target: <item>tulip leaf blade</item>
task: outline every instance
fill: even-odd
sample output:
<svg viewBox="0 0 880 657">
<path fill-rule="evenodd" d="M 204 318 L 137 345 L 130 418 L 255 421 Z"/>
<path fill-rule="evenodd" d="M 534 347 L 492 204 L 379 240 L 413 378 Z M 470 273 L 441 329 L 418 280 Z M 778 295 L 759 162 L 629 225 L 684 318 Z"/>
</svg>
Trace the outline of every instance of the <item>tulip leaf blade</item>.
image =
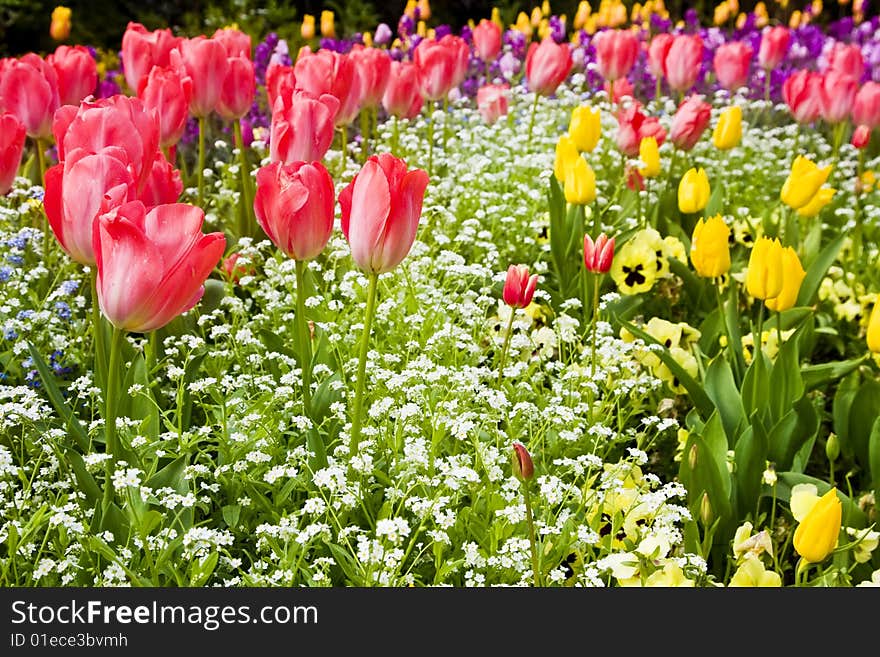
<svg viewBox="0 0 880 657">
<path fill-rule="evenodd" d="M 734 451 L 736 467 L 732 476 L 735 483 L 735 496 L 738 518 L 744 518 L 751 513 L 757 513 L 757 505 L 761 490 L 763 473 L 766 467 L 767 456 L 769 447 L 769 439 L 761 421 L 755 412 L 751 418 L 751 422 L 738 437 Z"/>
<path fill-rule="evenodd" d="M 875 499 L 880 498 L 880 415 L 875 420 L 873 424 L 869 439 L 868 451 L 869 459 L 869 468 Z"/>
<path fill-rule="evenodd" d="M 65 400 L 61 391 L 41 354 L 32 343 L 28 342 L 27 347 L 32 360 L 39 374 L 49 400 L 56 412 L 60 417 L 81 451 L 88 452 L 90 448 L 90 443 L 87 433 L 70 407 Z"/>
<path fill-rule="evenodd" d="M 848 235 L 845 231 L 826 245 L 819 253 L 816 258 L 809 266 L 799 292 L 796 306 L 809 306 L 814 302 L 820 286 L 828 270 L 834 262 Z"/>
<path fill-rule="evenodd" d="M 705 377 L 705 391 L 714 404 L 718 411 L 727 437 L 729 446 L 733 446 L 740 432 L 740 426 L 745 417 L 740 391 L 737 388 L 729 362 L 721 355 L 713 359 L 706 370 Z"/>
<path fill-rule="evenodd" d="M 880 406 L 880 381 L 868 380 L 862 385 L 853 398 L 849 414 L 848 440 L 857 462 L 865 468 L 869 466 L 869 445 L 872 433 L 872 429 Z"/>
</svg>

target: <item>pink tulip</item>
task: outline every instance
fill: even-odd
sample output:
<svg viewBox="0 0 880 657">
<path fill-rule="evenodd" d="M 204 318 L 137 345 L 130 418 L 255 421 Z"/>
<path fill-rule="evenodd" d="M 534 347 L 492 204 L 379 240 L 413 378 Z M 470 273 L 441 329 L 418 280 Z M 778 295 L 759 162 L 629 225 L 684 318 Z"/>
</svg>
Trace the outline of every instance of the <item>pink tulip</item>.
<svg viewBox="0 0 880 657">
<path fill-rule="evenodd" d="M 166 67 L 154 66 L 146 77 L 142 78 L 137 94 L 148 110 L 153 110 L 159 118 L 160 146 L 166 148 L 177 143 L 183 135 L 189 115 L 189 107 L 192 95 L 192 81 L 187 75 L 170 66 Z"/>
<path fill-rule="evenodd" d="M 418 115 L 423 105 L 423 98 L 420 91 L 418 70 L 414 63 L 392 61 L 391 66 L 389 80 L 382 99 L 382 105 L 389 114 L 401 118 L 411 119 Z"/>
<path fill-rule="evenodd" d="M 648 61 L 649 69 L 655 79 L 661 79 L 665 74 L 665 60 L 674 39 L 674 35 L 664 32 L 657 35 L 651 40 L 648 51 Z"/>
<path fill-rule="evenodd" d="M 839 42 L 835 42 L 830 51 L 828 58 L 828 65 L 826 70 L 834 70 L 854 78 L 858 81 L 861 80 L 864 70 L 864 58 L 859 45 L 854 43 L 850 44 L 846 44 Z"/>
<path fill-rule="evenodd" d="M 501 117 L 508 113 L 508 85 L 485 85 L 477 90 L 477 106 L 480 113 L 486 123 L 490 125 L 494 123 Z"/>
<path fill-rule="evenodd" d="M 676 147 L 686 151 L 691 150 L 701 137 L 711 118 L 711 105 L 703 101 L 703 97 L 699 95 L 692 95 L 682 102 L 672 120 L 669 137 Z"/>
<path fill-rule="evenodd" d="M 871 135 L 871 128 L 866 125 L 858 125 L 853 134 L 851 141 L 852 146 L 858 149 L 863 149 L 869 144 Z"/>
<path fill-rule="evenodd" d="M 833 124 L 846 120 L 849 116 L 853 107 L 858 87 L 858 81 L 849 75 L 834 69 L 825 72 L 822 77 L 822 84 L 820 90 L 820 105 L 822 118 L 827 122 Z"/>
<path fill-rule="evenodd" d="M 418 43 L 414 52 L 413 61 L 417 68 L 421 92 L 425 99 L 432 101 L 440 100 L 448 95 L 450 91 L 461 83 L 466 75 L 468 60 L 468 48 L 464 40 L 453 35 L 447 35 L 439 40 L 431 39 L 424 39 Z"/>
<path fill-rule="evenodd" d="M 594 243 L 592 239 L 589 235 L 585 235 L 584 240 L 584 260 L 587 271 L 598 274 L 607 273 L 610 269 L 613 260 L 615 245 L 615 238 L 608 238 L 606 234 L 602 232 Z"/>
<path fill-rule="evenodd" d="M 386 50 L 375 48 L 367 48 L 357 45 L 349 52 L 349 57 L 354 63 L 361 83 L 362 91 L 361 106 L 367 108 L 377 108 L 380 104 L 390 79 L 392 61 Z"/>
<path fill-rule="evenodd" d="M 232 28 L 218 28 L 211 37 L 222 43 L 227 51 L 227 56 L 231 58 L 238 57 L 251 61 L 251 37 L 247 34 L 239 30 Z"/>
<path fill-rule="evenodd" d="M 666 133 L 657 117 L 648 117 L 642 112 L 640 103 L 634 102 L 619 111 L 617 115 L 618 129 L 616 136 L 616 143 L 621 152 L 628 157 L 638 157 L 642 138 L 655 137 L 658 147 L 665 141 Z"/>
<path fill-rule="evenodd" d="M 424 194 L 428 181 L 427 173 L 419 169 L 408 171 L 405 161 L 388 153 L 369 157 L 361 170 L 339 195 L 342 230 L 349 243 L 354 261 L 361 270 L 368 273 L 380 274 L 392 270 L 406 257 L 414 242 L 420 218 Z"/>
<path fill-rule="evenodd" d="M 524 481 L 531 480 L 534 475 L 534 466 L 532 458 L 526 447 L 520 441 L 513 441 L 513 454 L 512 467 L 513 473 L 519 480 Z"/>
<path fill-rule="evenodd" d="M 306 53 L 298 59 L 294 67 L 295 75 L 295 89 L 307 92 L 316 98 L 327 93 L 337 98 L 340 103 L 335 116 L 335 126 L 349 125 L 359 111 L 363 91 L 361 81 L 355 62 L 348 56 L 324 48 L 315 53 Z"/>
<path fill-rule="evenodd" d="M 758 56 L 758 62 L 760 67 L 768 70 L 777 68 L 782 62 L 788 52 L 791 35 L 789 28 L 782 26 L 775 26 L 773 27 L 765 27 L 761 39 Z"/>
<path fill-rule="evenodd" d="M 607 80 L 613 81 L 625 77 L 632 68 L 639 54 L 639 40 L 631 30 L 617 29 L 601 31 L 593 40 L 596 50 L 597 62 L 600 74 Z"/>
<path fill-rule="evenodd" d="M 257 189 L 254 201 L 254 209 L 257 220 L 272 242 L 290 258 L 302 261 L 314 259 L 323 251 L 332 233 L 334 220 L 334 185 L 328 170 L 320 163 L 294 162 L 286 165 L 280 162 L 274 162 L 259 169 L 256 178 Z"/>
<path fill-rule="evenodd" d="M 295 91 L 295 76 L 294 67 L 280 64 L 270 64 L 266 71 L 266 90 L 270 111 L 274 106 L 279 96 L 289 97 Z"/>
<path fill-rule="evenodd" d="M 227 121 L 231 121 L 242 118 L 251 108 L 255 99 L 256 85 L 254 65 L 249 59 L 237 56 L 228 58 L 228 71 L 225 77 L 220 97 L 215 109 L 220 117 Z"/>
<path fill-rule="evenodd" d="M 496 59 L 501 50 L 502 44 L 502 32 L 498 24 L 490 20 L 483 18 L 472 31 L 472 36 L 476 52 L 481 60 L 489 64 Z"/>
<path fill-rule="evenodd" d="M 169 28 L 149 31 L 140 23 L 129 22 L 122 39 L 122 47 L 121 56 L 126 83 L 132 91 L 137 91 L 142 78 L 148 75 L 153 66 L 160 66 L 164 67 L 170 64 L 170 52 L 178 46 L 183 39 L 174 36 Z"/>
<path fill-rule="evenodd" d="M 626 78 L 621 78 L 613 83 L 613 90 L 611 81 L 606 81 L 603 88 L 609 95 L 613 103 L 620 104 L 627 97 L 634 98 L 634 89 L 632 83 Z"/>
<path fill-rule="evenodd" d="M 182 40 L 178 48 L 182 62 L 187 74 L 192 80 L 193 89 L 189 112 L 196 118 L 204 118 L 217 108 L 223 90 L 223 86 L 229 67 L 226 47 L 219 41 L 201 35 L 194 38 Z"/>
<path fill-rule="evenodd" d="M 102 215 L 94 222 L 93 243 L 96 261 L 98 302 L 103 313 L 115 327 L 132 332 L 143 333 L 158 329 L 194 307 L 204 294 L 204 282 L 219 262 L 225 248 L 225 239 L 222 233 L 202 234 L 201 229 L 204 218 L 204 210 L 188 204 L 165 204 L 149 210 L 139 201 L 132 201 Z"/>
<path fill-rule="evenodd" d="M 339 101 L 334 95 L 324 94 L 316 98 L 303 91 L 298 91 L 287 97 L 281 96 L 277 99 L 273 108 L 270 130 L 270 161 L 281 161 L 287 163 L 298 161 L 312 162 L 321 160 L 331 145 L 334 132 L 334 120 L 339 107 Z"/>
<path fill-rule="evenodd" d="M 823 78 L 821 74 L 805 69 L 790 75 L 783 84 L 782 95 L 794 118 L 799 124 L 808 124 L 813 122 L 820 116 L 822 103 L 821 98 L 821 91 Z"/>
<path fill-rule="evenodd" d="M 0 196 L 6 195 L 11 189 L 20 165 L 26 137 L 26 131 L 24 126 L 14 114 L 8 112 L 0 114 Z"/>
<path fill-rule="evenodd" d="M 46 57 L 46 61 L 54 68 L 58 82 L 59 105 L 78 105 L 85 98 L 94 93 L 98 81 L 97 64 L 95 60 L 84 46 L 73 46 L 59 45 L 54 52 Z"/>
<path fill-rule="evenodd" d="M 859 88 L 855 98 L 852 110 L 852 117 L 854 125 L 865 125 L 872 129 L 877 128 L 880 124 L 880 83 L 869 81 Z"/>
<path fill-rule="evenodd" d="M 503 289 L 503 299 L 505 303 L 513 308 L 525 308 L 531 303 L 536 287 L 538 278 L 538 274 L 529 275 L 529 268 L 525 265 L 510 265 L 508 270 Z"/>
<path fill-rule="evenodd" d="M 701 38 L 697 35 L 689 35 L 683 34 L 675 36 L 664 61 L 664 72 L 670 88 L 676 91 L 684 92 L 693 87 L 697 80 L 702 62 L 703 44 Z"/>
<path fill-rule="evenodd" d="M 183 185 L 180 171 L 172 166 L 170 162 L 163 157 L 157 157 L 153 162 L 151 171 L 137 199 L 143 202 L 148 209 L 162 204 L 176 203 L 179 199 L 183 189 Z"/>
<path fill-rule="evenodd" d="M 740 41 L 724 43 L 716 51 L 713 61 L 713 68 L 719 83 L 727 90 L 733 91 L 748 84 L 749 72 L 753 51 L 749 45 Z"/>
<path fill-rule="evenodd" d="M 543 96 L 548 96 L 554 93 L 558 86 L 564 81 L 571 69 L 572 63 L 570 49 L 567 43 L 558 44 L 549 36 L 542 40 L 540 44 L 533 42 L 529 48 L 526 59 L 526 77 L 529 90 Z"/>
<path fill-rule="evenodd" d="M 65 160 L 47 170 L 45 180 L 44 208 L 51 228 L 60 245 L 73 260 L 81 264 L 91 266 L 96 262 L 92 241 L 93 225 L 97 216 L 135 197 L 135 185 L 128 163 L 125 151 L 115 146 L 109 146 L 93 153 L 82 147 L 70 150 Z"/>
<path fill-rule="evenodd" d="M 59 106 L 59 99 L 57 75 L 54 68 L 35 53 L 29 53 L 18 59 L 7 60 L 0 78 L 0 112 L 12 112 L 24 125 L 28 136 L 34 139 L 46 139 L 51 136 L 53 115 Z"/>
</svg>

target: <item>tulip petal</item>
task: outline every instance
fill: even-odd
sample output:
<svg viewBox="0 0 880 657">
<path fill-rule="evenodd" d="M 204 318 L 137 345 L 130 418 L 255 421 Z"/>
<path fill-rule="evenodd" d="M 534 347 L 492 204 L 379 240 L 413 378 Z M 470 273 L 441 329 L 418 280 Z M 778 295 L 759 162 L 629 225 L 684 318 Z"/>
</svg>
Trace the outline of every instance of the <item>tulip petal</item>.
<svg viewBox="0 0 880 657">
<path fill-rule="evenodd" d="M 416 237 L 421 214 L 424 193 L 429 181 L 426 171 L 416 169 L 406 174 L 399 187 L 392 198 L 390 212 L 384 228 L 380 247 L 373 259 L 374 271 L 388 271 L 398 265 L 409 252 Z"/>
<path fill-rule="evenodd" d="M 204 210 L 192 205 L 175 203 L 156 206 L 146 214 L 144 222 L 144 232 L 148 239 L 152 242 L 162 255 L 163 261 L 169 265 L 178 261 L 182 258 L 192 249 L 198 238 L 202 236 L 201 229 L 204 218 Z"/>
<path fill-rule="evenodd" d="M 388 181 L 377 160 L 367 160 L 352 186 L 347 235 L 354 261 L 365 271 L 374 271 L 372 259 L 380 239 L 385 235 L 385 227 L 391 211 L 391 195 Z"/>
</svg>

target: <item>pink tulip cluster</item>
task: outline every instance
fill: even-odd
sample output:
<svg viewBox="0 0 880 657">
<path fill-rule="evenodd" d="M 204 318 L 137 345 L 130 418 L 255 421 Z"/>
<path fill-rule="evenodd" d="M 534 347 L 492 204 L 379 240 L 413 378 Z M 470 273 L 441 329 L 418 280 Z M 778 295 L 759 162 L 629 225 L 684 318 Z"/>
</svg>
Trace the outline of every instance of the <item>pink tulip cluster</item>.
<svg viewBox="0 0 880 657">
<path fill-rule="evenodd" d="M 695 85 L 699 76 L 703 53 L 703 43 L 699 35 L 680 34 L 674 35 L 664 33 L 656 36 L 650 43 L 648 52 L 649 68 L 657 79 L 664 78 L 671 89 L 678 92 L 685 92 Z"/>
<path fill-rule="evenodd" d="M 616 142 L 620 151 L 628 157 L 638 157 L 641 140 L 647 137 L 655 137 L 658 146 L 662 145 L 666 138 L 666 132 L 657 117 L 649 117 L 642 112 L 642 105 L 637 101 L 633 101 L 620 109 L 617 114 L 618 128 L 616 135 Z"/>
</svg>

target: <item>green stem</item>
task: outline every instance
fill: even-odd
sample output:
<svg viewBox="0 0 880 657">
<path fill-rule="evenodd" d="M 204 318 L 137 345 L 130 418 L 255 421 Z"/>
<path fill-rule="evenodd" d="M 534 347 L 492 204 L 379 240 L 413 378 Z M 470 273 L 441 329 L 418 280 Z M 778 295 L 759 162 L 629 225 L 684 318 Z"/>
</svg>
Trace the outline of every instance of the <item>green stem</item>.
<svg viewBox="0 0 880 657">
<path fill-rule="evenodd" d="M 347 151 L 347 143 L 348 139 L 347 126 L 345 125 L 340 126 L 341 136 L 341 150 L 339 164 L 337 172 L 338 177 L 344 174 Z"/>
<path fill-rule="evenodd" d="M 858 191 L 855 200 L 855 228 L 853 238 L 853 245 L 854 255 L 857 262 L 861 262 L 862 254 L 863 232 L 862 205 L 861 200 L 862 190 L 861 192 L 862 176 L 864 172 L 864 163 L 865 149 L 859 149 L 856 187 Z"/>
<path fill-rule="evenodd" d="M 760 301 L 757 320 L 756 324 L 757 328 L 757 335 L 753 334 L 753 358 L 763 357 L 762 339 L 763 329 L 763 319 L 765 303 L 763 299 Z M 757 391 L 758 387 L 756 385 L 755 390 Z"/>
<path fill-rule="evenodd" d="M 370 110 L 366 108 L 361 110 L 359 118 L 361 133 L 362 143 L 361 152 L 361 162 L 362 164 L 366 162 L 368 155 L 368 150 L 370 131 L 370 122 L 371 124 Z"/>
<path fill-rule="evenodd" d="M 778 348 L 781 349 L 783 342 L 782 328 L 781 317 L 781 312 L 776 312 L 776 326 L 777 332 Z"/>
<path fill-rule="evenodd" d="M 114 498 L 113 477 L 119 455 L 119 448 L 116 431 L 117 408 L 119 397 L 119 371 L 122 331 L 114 326 L 111 335 L 109 362 L 106 378 L 107 384 L 104 393 L 105 410 L 104 414 L 105 430 L 105 449 L 109 457 L 105 462 L 105 477 L 102 507 L 102 518 L 106 520 L 106 514 Z"/>
<path fill-rule="evenodd" d="M 446 148 L 448 137 L 448 132 L 449 116 L 450 114 L 448 110 L 448 97 L 444 95 L 443 102 L 443 107 L 444 119 L 442 137 L 442 142 L 443 152 L 446 153 Z"/>
<path fill-rule="evenodd" d="M 429 143 L 428 160 L 428 174 L 430 178 L 433 174 L 433 158 L 434 136 L 433 100 L 426 106 L 428 117 L 428 139 Z"/>
<path fill-rule="evenodd" d="M 370 333 L 375 311 L 378 281 L 378 274 L 372 272 L 369 276 L 369 285 L 362 340 L 358 368 L 352 423 L 350 443 L 350 455 L 355 455 L 358 451 L 362 422 L 362 412 L 366 364 L 369 348 Z"/>
<path fill-rule="evenodd" d="M 661 77 L 658 76 L 656 79 L 655 88 L 655 100 L 659 101 L 661 94 Z"/>
<path fill-rule="evenodd" d="M 198 117 L 199 132 L 198 147 L 198 169 L 197 174 L 198 206 L 203 208 L 204 190 L 205 147 L 206 117 Z"/>
<path fill-rule="evenodd" d="M 526 511 L 526 517 L 528 526 L 531 556 L 533 572 L 534 586 L 540 588 L 540 570 L 535 535 L 533 517 L 530 499 L 530 495 L 527 481 L 523 481 L 522 486 Z"/>
<path fill-rule="evenodd" d="M 769 111 L 770 96 L 771 78 L 771 69 L 765 69 L 765 76 L 764 99 L 767 104 L 767 110 Z"/>
<path fill-rule="evenodd" d="M 393 126 L 392 137 L 391 150 L 392 154 L 397 154 L 399 147 L 399 119 L 395 114 L 393 117 Z"/>
<path fill-rule="evenodd" d="M 530 145 L 532 139 L 533 129 L 538 106 L 540 95 L 537 93 L 535 93 L 535 97 L 532 108 L 528 131 L 528 136 L 527 141 Z"/>
<path fill-rule="evenodd" d="M 840 150 L 845 132 L 847 128 L 848 121 L 844 120 L 836 124 L 833 132 L 834 154 L 830 178 L 836 177 L 837 171 L 837 165 L 839 160 Z"/>
<path fill-rule="evenodd" d="M 601 274 L 595 273 L 594 290 L 592 306 L 591 329 L 591 362 L 590 379 L 592 380 L 595 374 L 596 356 L 596 335 L 597 323 L 599 308 L 599 297 Z"/>
<path fill-rule="evenodd" d="M 713 280 L 713 287 L 715 291 L 716 300 L 720 318 L 722 323 L 724 334 L 727 338 L 727 347 L 732 354 L 734 347 L 731 341 L 730 334 L 728 330 L 722 297 L 720 287 L 720 279 L 717 278 Z"/>
<path fill-rule="evenodd" d="M 239 155 L 239 165 L 241 181 L 241 200 L 243 207 L 242 217 L 243 223 L 240 230 L 240 236 L 254 236 L 256 221 L 254 214 L 250 170 L 246 149 L 243 140 L 240 121 L 236 118 L 233 122 L 234 132 L 234 139 Z"/>
<path fill-rule="evenodd" d="M 303 376 L 303 403 L 306 416 L 311 416 L 311 373 L 312 351 L 311 339 L 305 311 L 305 298 L 306 294 L 305 283 L 305 262 L 300 260 L 295 261 L 297 293 L 296 304 L 296 319 Z"/>
<path fill-rule="evenodd" d="M 35 141 L 35 148 L 36 148 L 39 165 L 40 175 L 40 184 L 45 186 L 46 160 L 45 155 L 46 143 L 42 138 L 37 138 Z"/>
<path fill-rule="evenodd" d="M 511 307 L 510 312 L 510 317 L 507 325 L 507 329 L 503 348 L 500 356 L 498 374 L 498 385 L 500 385 L 503 379 L 503 375 L 507 354 L 508 353 L 512 335 L 512 330 L 515 313 L 515 308 Z"/>
<path fill-rule="evenodd" d="M 96 377 L 99 387 L 102 387 L 107 370 L 107 365 L 106 348 L 104 338 L 103 325 L 97 292 L 97 267 L 91 266 L 90 272 L 92 303 L 92 333 L 94 353 L 94 358 L 93 371 Z"/>
</svg>

